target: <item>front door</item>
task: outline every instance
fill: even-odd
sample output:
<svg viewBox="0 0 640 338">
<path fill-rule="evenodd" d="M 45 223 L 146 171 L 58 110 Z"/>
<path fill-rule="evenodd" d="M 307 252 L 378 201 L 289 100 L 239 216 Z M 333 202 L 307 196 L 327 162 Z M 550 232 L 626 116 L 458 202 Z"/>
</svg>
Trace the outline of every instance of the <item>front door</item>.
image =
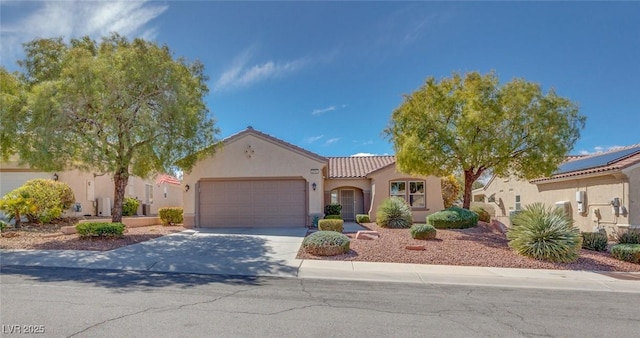
<svg viewBox="0 0 640 338">
<path fill-rule="evenodd" d="M 340 203 L 342 207 L 341 216 L 345 221 L 355 221 L 355 190 L 340 190 Z"/>
</svg>

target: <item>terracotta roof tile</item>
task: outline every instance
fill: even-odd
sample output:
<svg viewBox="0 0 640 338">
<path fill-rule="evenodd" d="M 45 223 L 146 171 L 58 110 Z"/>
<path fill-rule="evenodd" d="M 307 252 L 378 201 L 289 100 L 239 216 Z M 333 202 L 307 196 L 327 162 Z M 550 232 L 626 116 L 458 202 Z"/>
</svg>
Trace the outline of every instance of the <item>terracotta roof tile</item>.
<svg viewBox="0 0 640 338">
<path fill-rule="evenodd" d="M 181 184 L 181 181 L 175 177 L 167 174 L 159 174 L 156 178 L 155 182 L 157 183 L 155 184 L 161 184 L 166 183 L 170 184 L 179 185 Z"/>
<path fill-rule="evenodd" d="M 603 165 L 595 167 L 556 174 L 549 177 L 535 179 L 530 181 L 533 183 L 541 183 L 551 181 L 562 178 L 607 172 L 621 170 L 635 164 L 640 163 L 640 152 L 634 152 L 634 153 Z M 628 146 L 615 148 L 605 152 L 600 152 L 584 156 L 568 156 L 565 163 L 588 158 L 590 157 L 597 156 L 612 152 L 639 147 L 640 144 L 636 144 Z"/>
<path fill-rule="evenodd" d="M 373 172 L 389 165 L 395 163 L 395 156 L 354 156 L 350 157 L 329 157 L 329 178 L 362 178 Z"/>
</svg>

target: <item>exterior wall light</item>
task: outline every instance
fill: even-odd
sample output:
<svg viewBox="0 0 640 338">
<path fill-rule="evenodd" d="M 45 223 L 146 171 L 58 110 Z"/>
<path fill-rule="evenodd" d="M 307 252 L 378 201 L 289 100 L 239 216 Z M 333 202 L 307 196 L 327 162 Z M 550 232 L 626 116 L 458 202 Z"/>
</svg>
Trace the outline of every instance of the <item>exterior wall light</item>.
<svg viewBox="0 0 640 338">
<path fill-rule="evenodd" d="M 54 173 L 52 178 L 53 178 L 54 181 L 58 181 L 59 177 L 57 173 Z"/>
<path fill-rule="evenodd" d="M 190 189 L 190 187 L 187 183 L 185 186 L 185 192 L 188 192 Z"/>
<path fill-rule="evenodd" d="M 317 185 L 314 181 L 314 183 L 312 183 L 312 187 L 313 191 L 315 191 L 317 187 Z"/>
</svg>

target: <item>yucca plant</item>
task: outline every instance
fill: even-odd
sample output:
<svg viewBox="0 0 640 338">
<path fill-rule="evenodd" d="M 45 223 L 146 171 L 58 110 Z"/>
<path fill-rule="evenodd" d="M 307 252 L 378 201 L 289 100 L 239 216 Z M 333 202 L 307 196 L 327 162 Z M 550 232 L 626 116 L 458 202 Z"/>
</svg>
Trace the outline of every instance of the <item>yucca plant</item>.
<svg viewBox="0 0 640 338">
<path fill-rule="evenodd" d="M 556 262 L 572 262 L 578 259 L 582 243 L 582 237 L 579 229 L 573 226 L 573 221 L 567 217 L 562 210 L 552 207 L 547 207 L 541 203 L 535 203 L 525 207 L 523 211 L 515 215 L 512 219 L 512 226 L 507 233 L 507 237 L 510 241 L 508 245 L 519 254 L 541 260 Z"/>
<path fill-rule="evenodd" d="M 378 209 L 376 215 L 376 222 L 380 227 L 395 228 L 409 228 L 412 224 L 412 217 L 411 208 L 405 200 L 400 198 L 393 197 L 384 200 Z"/>
</svg>

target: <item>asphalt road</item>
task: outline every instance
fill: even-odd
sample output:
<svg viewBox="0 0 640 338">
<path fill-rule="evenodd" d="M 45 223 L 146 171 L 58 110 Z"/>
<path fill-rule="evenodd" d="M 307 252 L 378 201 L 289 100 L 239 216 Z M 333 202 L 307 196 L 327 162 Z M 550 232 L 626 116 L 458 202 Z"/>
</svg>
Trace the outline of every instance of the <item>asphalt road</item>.
<svg viewBox="0 0 640 338">
<path fill-rule="evenodd" d="M 537 337 L 633 337 L 640 333 L 640 294 L 559 290 L 361 282 L 284 278 L 254 278 L 143 272 L 23 267 L 3 267 L 0 277 L 0 317 L 2 337 L 37 337 Z"/>
</svg>

